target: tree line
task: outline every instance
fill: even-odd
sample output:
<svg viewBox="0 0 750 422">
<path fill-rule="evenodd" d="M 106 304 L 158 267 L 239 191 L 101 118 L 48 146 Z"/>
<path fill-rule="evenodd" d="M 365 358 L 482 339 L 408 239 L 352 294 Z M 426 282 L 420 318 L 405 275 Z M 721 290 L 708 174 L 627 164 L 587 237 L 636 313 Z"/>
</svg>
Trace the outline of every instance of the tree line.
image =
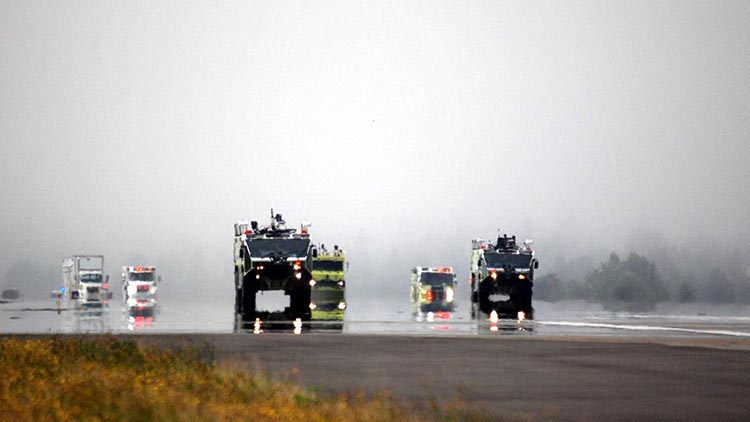
<svg viewBox="0 0 750 422">
<path fill-rule="evenodd" d="M 551 272 L 536 278 L 534 285 L 534 295 L 536 299 L 548 301 L 579 300 L 601 303 L 610 308 L 626 308 L 636 310 L 652 310 L 657 303 L 669 301 L 680 303 L 702 302 L 715 304 L 750 303 L 750 274 L 746 261 L 740 253 L 720 254 L 692 254 L 687 258 L 678 254 L 655 254 L 657 259 L 653 260 L 632 251 L 624 260 L 613 251 L 608 258 L 581 276 L 572 275 L 573 271 Z M 587 262 L 585 258 L 577 262 Z"/>
</svg>

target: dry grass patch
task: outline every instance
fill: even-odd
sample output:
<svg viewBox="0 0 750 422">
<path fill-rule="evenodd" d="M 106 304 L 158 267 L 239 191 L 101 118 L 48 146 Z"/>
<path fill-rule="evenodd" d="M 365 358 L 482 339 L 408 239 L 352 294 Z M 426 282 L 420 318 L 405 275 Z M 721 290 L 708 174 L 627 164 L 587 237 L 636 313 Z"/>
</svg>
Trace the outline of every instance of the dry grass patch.
<svg viewBox="0 0 750 422">
<path fill-rule="evenodd" d="M 264 375 L 252 374 L 233 367 L 216 365 L 209 350 L 187 347 L 167 349 L 139 346 L 134 342 L 107 336 L 90 338 L 56 337 L 45 339 L 29 339 L 7 338 L 0 340 L 0 421 L 217 421 L 246 420 L 281 421 L 409 421 L 432 420 L 456 421 L 488 419 L 483 415 L 469 410 L 460 401 L 426 410 L 411 409 L 387 395 L 342 394 L 335 396 L 318 393 L 290 382 L 275 381 Z"/>
</svg>

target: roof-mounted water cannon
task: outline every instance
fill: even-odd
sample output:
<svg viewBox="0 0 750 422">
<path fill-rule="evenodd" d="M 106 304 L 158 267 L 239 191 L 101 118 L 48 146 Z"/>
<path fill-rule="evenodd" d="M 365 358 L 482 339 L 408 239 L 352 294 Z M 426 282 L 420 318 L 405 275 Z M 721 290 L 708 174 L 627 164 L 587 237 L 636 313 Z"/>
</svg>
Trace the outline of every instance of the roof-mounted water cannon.
<svg viewBox="0 0 750 422">
<path fill-rule="evenodd" d="M 309 232 L 309 227 L 311 227 L 311 222 L 307 221 L 303 221 L 302 223 L 301 221 L 301 229 L 300 233 L 303 234 L 308 234 Z"/>
<path fill-rule="evenodd" d="M 498 250 L 515 250 L 517 246 L 516 245 L 516 235 L 509 237 L 504 233 L 502 237 L 498 235 L 497 240 L 495 247 Z"/>
<path fill-rule="evenodd" d="M 273 209 L 271 209 L 271 229 L 274 230 L 286 230 L 286 223 L 283 219 L 282 215 L 280 213 L 276 214 L 275 215 Z"/>
<path fill-rule="evenodd" d="M 524 242 L 524 246 L 525 250 L 530 251 L 532 250 L 532 246 L 534 242 L 533 239 L 525 239 Z"/>
<path fill-rule="evenodd" d="M 472 240 L 472 249 L 476 250 L 477 249 L 486 249 L 487 245 L 487 241 L 485 239 L 477 238 Z"/>
</svg>

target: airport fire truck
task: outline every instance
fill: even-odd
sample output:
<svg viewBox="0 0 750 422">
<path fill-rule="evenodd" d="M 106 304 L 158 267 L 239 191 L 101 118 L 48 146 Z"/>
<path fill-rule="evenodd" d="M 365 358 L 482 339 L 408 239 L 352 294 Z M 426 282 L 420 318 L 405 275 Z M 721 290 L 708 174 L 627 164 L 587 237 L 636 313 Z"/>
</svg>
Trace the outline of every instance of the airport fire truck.
<svg viewBox="0 0 750 422">
<path fill-rule="evenodd" d="M 283 316 L 289 320 L 311 320 L 311 310 L 312 262 L 311 243 L 308 231 L 309 224 L 302 224 L 299 234 L 295 229 L 288 229 L 280 213 L 275 215 L 271 210 L 271 225 L 260 227 L 256 221 L 248 223 L 244 221 L 235 223 L 234 256 L 235 311 L 246 321 L 256 318 L 259 314 L 256 308 L 256 293 L 266 291 L 283 291 L 290 299 L 290 305 L 284 309 Z"/>
<path fill-rule="evenodd" d="M 69 300 L 79 300 L 83 303 L 92 304 L 101 303 L 111 298 L 108 284 L 109 276 L 103 276 L 103 267 L 104 257 L 101 255 L 75 255 L 62 259 L 63 290 Z"/>
<path fill-rule="evenodd" d="M 124 266 L 122 269 L 122 281 L 125 299 L 155 299 L 157 290 L 157 280 L 161 280 L 156 274 L 156 268 L 152 266 Z"/>
<path fill-rule="evenodd" d="M 310 306 L 313 320 L 343 320 L 346 307 L 345 288 L 345 273 L 347 269 L 347 263 L 344 251 L 336 245 L 332 254 L 327 251 L 324 245 L 313 250 L 312 269 L 312 285 Z"/>
<path fill-rule="evenodd" d="M 157 283 L 161 283 L 161 277 L 157 275 L 157 269 L 153 266 L 124 266 L 122 269 L 122 281 L 127 322 L 129 330 L 151 327 L 154 320 L 156 305 L 157 307 Z"/>
<path fill-rule="evenodd" d="M 470 275 L 472 310 L 472 317 L 491 316 L 494 310 L 496 316 L 500 318 L 516 318 L 520 320 L 533 318 L 532 293 L 534 271 L 538 266 L 538 262 L 531 247 L 532 241 L 527 239 L 522 247 L 516 244 L 516 236 L 498 236 L 496 244 L 490 244 L 482 239 L 472 240 L 471 269 Z"/>
<path fill-rule="evenodd" d="M 431 313 L 440 317 L 450 317 L 450 313 L 454 311 L 456 307 L 455 298 L 456 276 L 451 267 L 416 267 L 412 269 L 410 296 L 410 302 L 412 306 L 412 312 L 414 316 Z"/>
</svg>

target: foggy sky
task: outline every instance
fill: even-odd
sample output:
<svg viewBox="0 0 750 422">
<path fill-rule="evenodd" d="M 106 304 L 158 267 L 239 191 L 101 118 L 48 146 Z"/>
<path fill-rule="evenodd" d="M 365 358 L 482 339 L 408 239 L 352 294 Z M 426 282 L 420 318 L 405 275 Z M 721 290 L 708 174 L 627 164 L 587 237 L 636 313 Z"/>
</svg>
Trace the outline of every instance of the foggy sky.
<svg viewBox="0 0 750 422">
<path fill-rule="evenodd" d="M 633 232 L 649 226 L 660 238 L 679 245 L 702 239 L 745 250 L 750 233 L 749 169 L 750 99 L 750 4 L 743 1 L 593 1 L 534 4 L 487 1 L 395 2 L 223 2 L 1 1 L 0 15 L 0 276 L 20 257 L 57 267 L 64 256 L 80 253 L 105 254 L 110 275 L 138 255 L 173 272 L 163 278 L 208 283 L 231 290 L 232 224 L 239 219 L 266 221 L 271 207 L 283 214 L 291 227 L 307 219 L 316 242 L 344 245 L 360 283 L 405 284 L 412 265 L 454 265 L 465 280 L 471 238 L 496 236 L 497 230 L 535 239 L 543 267 L 554 256 L 625 248 Z"/>
</svg>

